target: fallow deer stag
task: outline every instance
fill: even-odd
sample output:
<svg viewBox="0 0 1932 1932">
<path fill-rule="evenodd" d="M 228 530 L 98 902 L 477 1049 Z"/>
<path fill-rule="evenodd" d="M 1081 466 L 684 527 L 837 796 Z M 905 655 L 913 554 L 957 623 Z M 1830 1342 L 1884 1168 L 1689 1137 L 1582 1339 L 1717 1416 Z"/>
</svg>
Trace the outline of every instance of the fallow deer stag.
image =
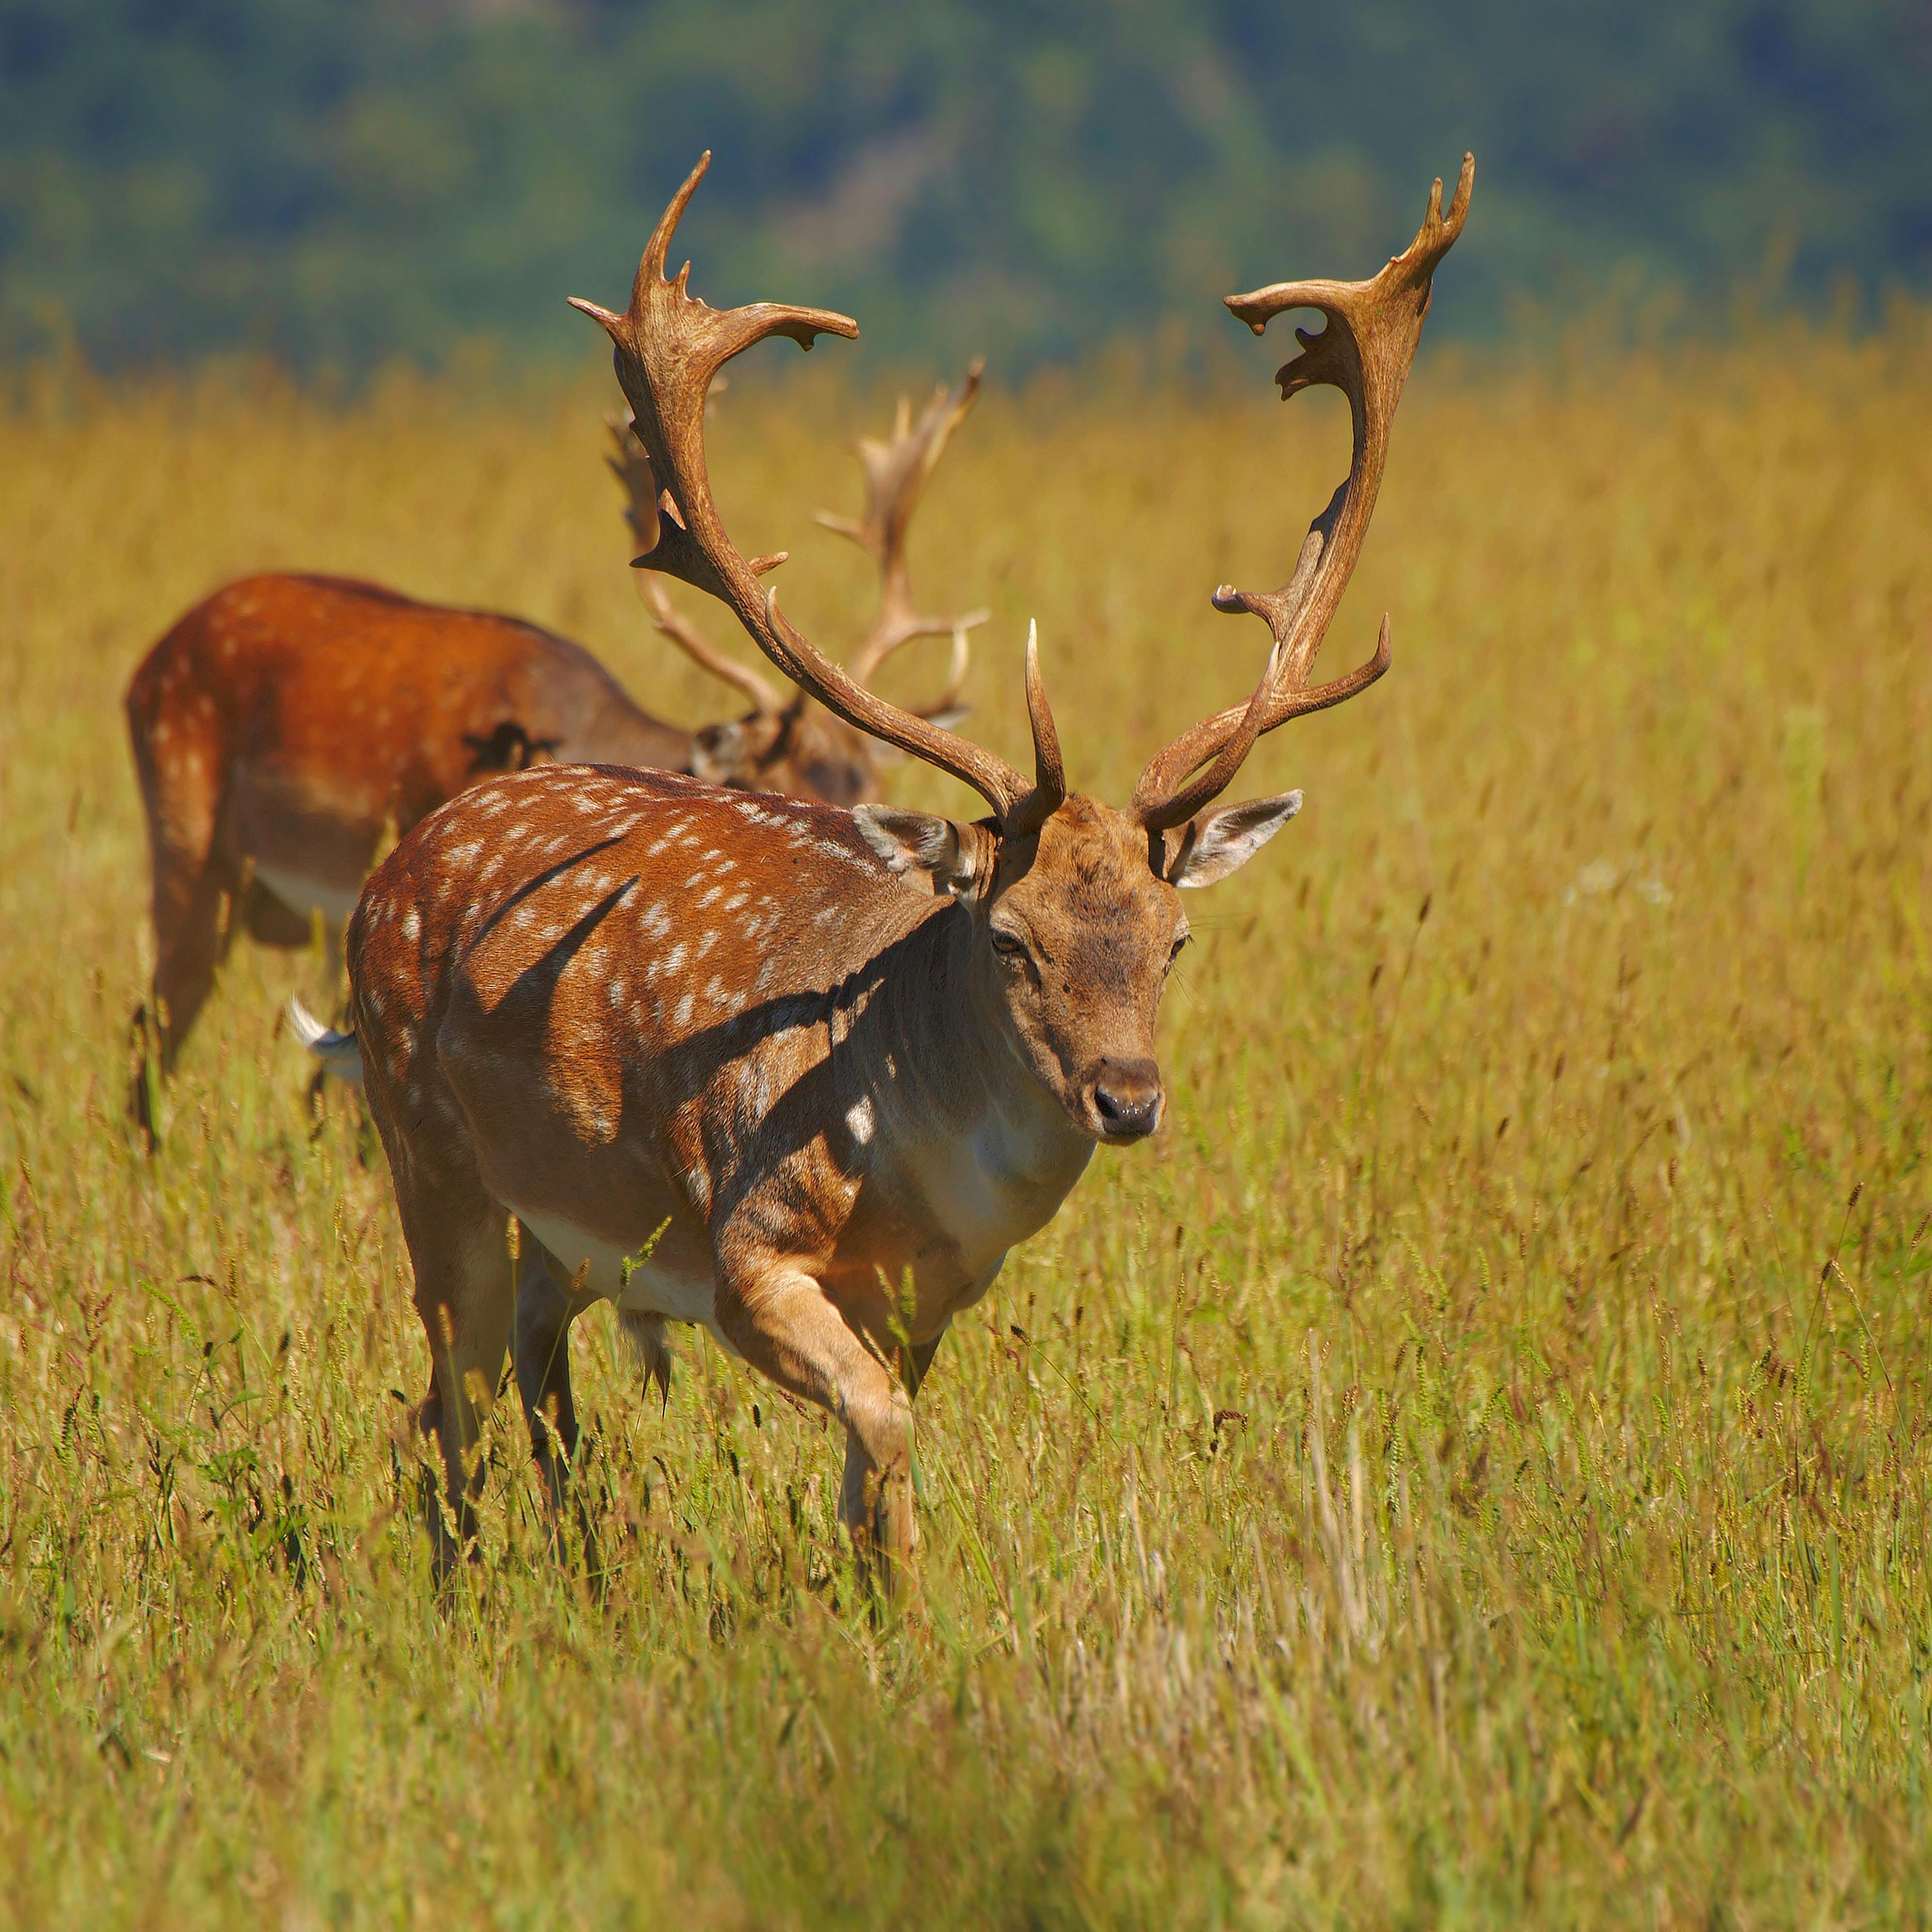
<svg viewBox="0 0 1932 1932">
<path fill-rule="evenodd" d="M 786 704 L 769 681 L 719 652 L 650 580 L 658 628 L 696 662 L 752 700 L 748 717 L 688 732 L 643 712 L 587 650 L 534 625 L 507 616 L 422 604 L 370 584 L 322 576 L 259 575 L 226 586 L 183 616 L 151 650 L 131 680 L 125 706 L 150 837 L 156 956 L 150 1004 L 136 1015 L 136 1036 L 155 1036 L 160 1072 L 170 1072 L 213 981 L 232 927 L 268 944 L 304 945 L 319 914 L 332 950 L 388 825 L 405 832 L 456 793 L 488 774 L 544 761 L 621 764 L 692 772 L 717 784 L 820 796 L 843 805 L 879 796 L 875 745 L 799 695 Z M 907 589 L 904 538 L 918 494 L 979 388 L 979 365 L 950 394 L 943 389 L 915 428 L 902 416 L 891 442 L 862 445 L 872 491 L 866 522 L 848 526 L 879 558 L 880 613 L 849 668 L 865 683 L 896 650 L 916 637 L 951 634 L 955 646 L 947 691 L 925 715 L 952 716 L 965 666 L 965 632 L 986 614 L 938 620 L 916 615 Z M 656 492 L 641 446 L 620 427 L 616 472 L 631 494 L 626 515 L 646 550 L 656 542 Z M 151 1097 L 144 1072 L 136 1078 L 131 1111 L 147 1126 Z"/>
<path fill-rule="evenodd" d="M 811 645 L 758 580 L 782 556 L 745 559 L 728 537 L 706 481 L 703 402 L 719 367 L 768 335 L 856 334 L 842 314 L 767 303 L 718 313 L 664 275 L 669 240 L 710 157 L 675 196 L 645 250 L 626 313 L 576 303 L 604 327 L 662 496 L 652 567 L 719 597 L 778 669 L 838 717 L 965 782 L 990 808 L 980 821 L 746 796 L 669 776 L 543 767 L 478 784 L 416 830 L 371 876 L 350 928 L 353 1040 L 394 1178 L 434 1369 L 422 1424 L 440 1438 L 458 1538 L 470 1535 L 478 1420 L 509 1347 L 538 1459 L 554 1490 L 577 1440 L 566 1348 L 569 1322 L 592 1301 L 608 1298 L 659 1375 L 666 1320 L 698 1322 L 784 1389 L 831 1412 L 848 1432 L 841 1515 L 889 1579 L 911 1548 L 910 1402 L 952 1316 L 986 1293 L 1008 1251 L 1051 1218 L 1100 1143 L 1130 1143 L 1155 1130 L 1164 1105 L 1154 1034 L 1163 981 L 1188 932 L 1180 893 L 1230 874 L 1296 813 L 1298 793 L 1213 808 L 1262 734 L 1364 691 L 1389 665 L 1389 628 L 1359 669 L 1314 685 L 1312 664 L 1365 538 L 1436 266 L 1463 227 L 1474 172 L 1468 158 L 1446 217 L 1437 182 L 1416 239 L 1370 281 L 1282 283 L 1228 302 L 1257 333 L 1280 311 L 1310 307 L 1328 320 L 1278 375 L 1282 396 L 1327 383 L 1347 395 L 1354 432 L 1349 475 L 1310 530 L 1289 583 L 1271 594 L 1219 588 L 1215 608 L 1262 617 L 1274 641 L 1252 694 L 1185 730 L 1147 764 L 1124 812 L 1070 792 L 1031 636 L 1025 658 L 1034 775 L 870 692 Z M 534 1262 L 514 1286 L 504 1256 L 508 1214 Z M 436 1511 L 440 1562 L 459 1547 Z"/>
</svg>

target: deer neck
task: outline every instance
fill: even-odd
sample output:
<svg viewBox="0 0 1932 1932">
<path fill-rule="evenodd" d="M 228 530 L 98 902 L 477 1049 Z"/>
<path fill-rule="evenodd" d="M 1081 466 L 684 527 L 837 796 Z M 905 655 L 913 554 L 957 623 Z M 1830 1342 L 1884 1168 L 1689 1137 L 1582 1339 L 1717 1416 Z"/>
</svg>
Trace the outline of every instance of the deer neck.
<svg viewBox="0 0 1932 1932">
<path fill-rule="evenodd" d="M 934 1215 L 973 1268 L 988 1265 L 1050 1219 L 1091 1159 L 1094 1142 L 1076 1127 L 1025 1063 L 994 992 L 976 970 L 974 920 L 964 907 L 952 904 L 926 916 L 903 943 L 874 1042 L 868 1087 L 896 1117 L 880 1144 L 896 1150 Z"/>
<path fill-rule="evenodd" d="M 566 747 L 563 755 L 570 761 L 680 771 L 688 770 L 692 758 L 690 734 L 661 722 L 620 696 L 602 702 Z"/>
</svg>

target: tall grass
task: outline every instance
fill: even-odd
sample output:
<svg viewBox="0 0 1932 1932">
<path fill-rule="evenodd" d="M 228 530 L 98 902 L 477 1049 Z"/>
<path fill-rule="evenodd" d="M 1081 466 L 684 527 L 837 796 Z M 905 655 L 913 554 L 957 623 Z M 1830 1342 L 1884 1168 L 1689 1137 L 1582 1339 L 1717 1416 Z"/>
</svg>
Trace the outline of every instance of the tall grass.
<svg viewBox="0 0 1932 1932">
<path fill-rule="evenodd" d="M 0 436 L 0 1913 L 18 1924 L 1575 1924 L 1923 1922 L 1932 1909 L 1928 1550 L 1932 853 L 1932 338 L 1909 316 L 1868 344 L 1791 335 L 1696 358 L 1553 373 L 1423 364 L 1404 408 L 1376 530 L 1328 652 L 1336 668 L 1394 612 L 1396 668 L 1369 698 L 1268 740 L 1244 785 L 1306 787 L 1309 809 L 1263 858 L 1209 897 L 1163 1025 L 1172 1123 L 1153 1148 L 1108 1155 L 946 1345 L 919 1408 L 919 1574 L 902 1616 L 875 1624 L 855 1596 L 836 1534 L 836 1441 L 697 1336 L 686 1337 L 668 1411 L 645 1402 L 601 1316 L 578 1328 L 592 1511 L 615 1574 L 603 1600 L 550 1559 L 514 1403 L 492 1423 L 484 1562 L 440 1609 L 411 1514 L 412 1400 L 427 1370 L 386 1176 L 340 1097 L 313 1132 L 278 1005 L 317 965 L 238 948 L 146 1160 L 120 1125 L 125 1023 L 146 959 L 144 856 L 118 695 L 140 652 L 186 602 L 247 568 L 320 566 L 532 616 L 590 642 L 656 709 L 688 718 L 723 709 L 642 623 L 598 452 L 599 392 L 497 404 L 407 385 L 336 412 L 265 383 L 25 398 Z M 1339 410 L 1275 405 L 1256 390 L 1229 402 L 1116 388 L 988 398 L 938 478 L 915 546 L 925 595 L 995 606 L 974 681 L 974 728 L 1010 752 L 1022 742 L 1017 641 L 1034 615 L 1077 784 L 1118 801 L 1156 743 L 1253 677 L 1262 633 L 1206 610 L 1215 581 L 1275 582 L 1347 459 Z M 716 430 L 721 494 L 746 548 L 794 548 L 787 607 L 829 642 L 862 622 L 862 574 L 806 518 L 854 490 L 832 443 L 879 412 L 836 388 L 746 383 Z"/>
</svg>

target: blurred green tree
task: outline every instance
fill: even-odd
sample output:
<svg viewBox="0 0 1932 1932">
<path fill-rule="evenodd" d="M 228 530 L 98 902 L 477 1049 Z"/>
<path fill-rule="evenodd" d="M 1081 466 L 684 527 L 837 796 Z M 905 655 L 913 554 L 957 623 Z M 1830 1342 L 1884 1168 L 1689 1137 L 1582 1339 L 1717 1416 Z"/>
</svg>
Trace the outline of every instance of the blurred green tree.
<svg viewBox="0 0 1932 1932">
<path fill-rule="evenodd" d="M 1558 8 L 1526 0 L 1383 0 L 1322 10 L 1259 0 L 870 0 L 832 10 L 791 0 L 721 0 L 703 9 L 583 0 L 0 0 L 0 348 L 17 354 L 66 331 L 107 361 L 181 358 L 240 346 L 354 370 L 397 353 L 435 359 L 479 337 L 521 356 L 576 357 L 586 345 L 560 304 L 570 291 L 612 297 L 664 195 L 705 146 L 718 157 L 692 227 L 716 299 L 775 292 L 850 307 L 877 350 L 927 358 L 983 346 L 1010 369 L 1181 313 L 1211 327 L 1215 294 L 1290 272 L 1369 272 L 1418 210 L 1422 185 L 1473 146 L 1482 161 L 1484 215 L 1456 261 L 1463 284 L 1448 327 L 1495 332 L 1524 312 L 1675 288 L 1696 308 L 1767 280 L 1862 302 L 1932 274 L 1932 7 L 1924 0 L 1583 0 Z"/>
</svg>

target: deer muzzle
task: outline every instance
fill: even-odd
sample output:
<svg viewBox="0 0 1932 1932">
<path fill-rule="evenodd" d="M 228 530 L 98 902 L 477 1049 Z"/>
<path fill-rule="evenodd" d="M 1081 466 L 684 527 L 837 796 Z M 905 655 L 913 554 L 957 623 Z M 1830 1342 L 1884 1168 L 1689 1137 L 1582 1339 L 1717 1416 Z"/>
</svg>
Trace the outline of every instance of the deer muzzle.
<svg viewBox="0 0 1932 1932">
<path fill-rule="evenodd" d="M 1161 1118 L 1164 1096 L 1159 1066 L 1151 1058 L 1102 1058 L 1085 1084 L 1088 1108 L 1102 1139 L 1109 1142 L 1126 1142 L 1144 1138 L 1156 1130 Z"/>
</svg>

